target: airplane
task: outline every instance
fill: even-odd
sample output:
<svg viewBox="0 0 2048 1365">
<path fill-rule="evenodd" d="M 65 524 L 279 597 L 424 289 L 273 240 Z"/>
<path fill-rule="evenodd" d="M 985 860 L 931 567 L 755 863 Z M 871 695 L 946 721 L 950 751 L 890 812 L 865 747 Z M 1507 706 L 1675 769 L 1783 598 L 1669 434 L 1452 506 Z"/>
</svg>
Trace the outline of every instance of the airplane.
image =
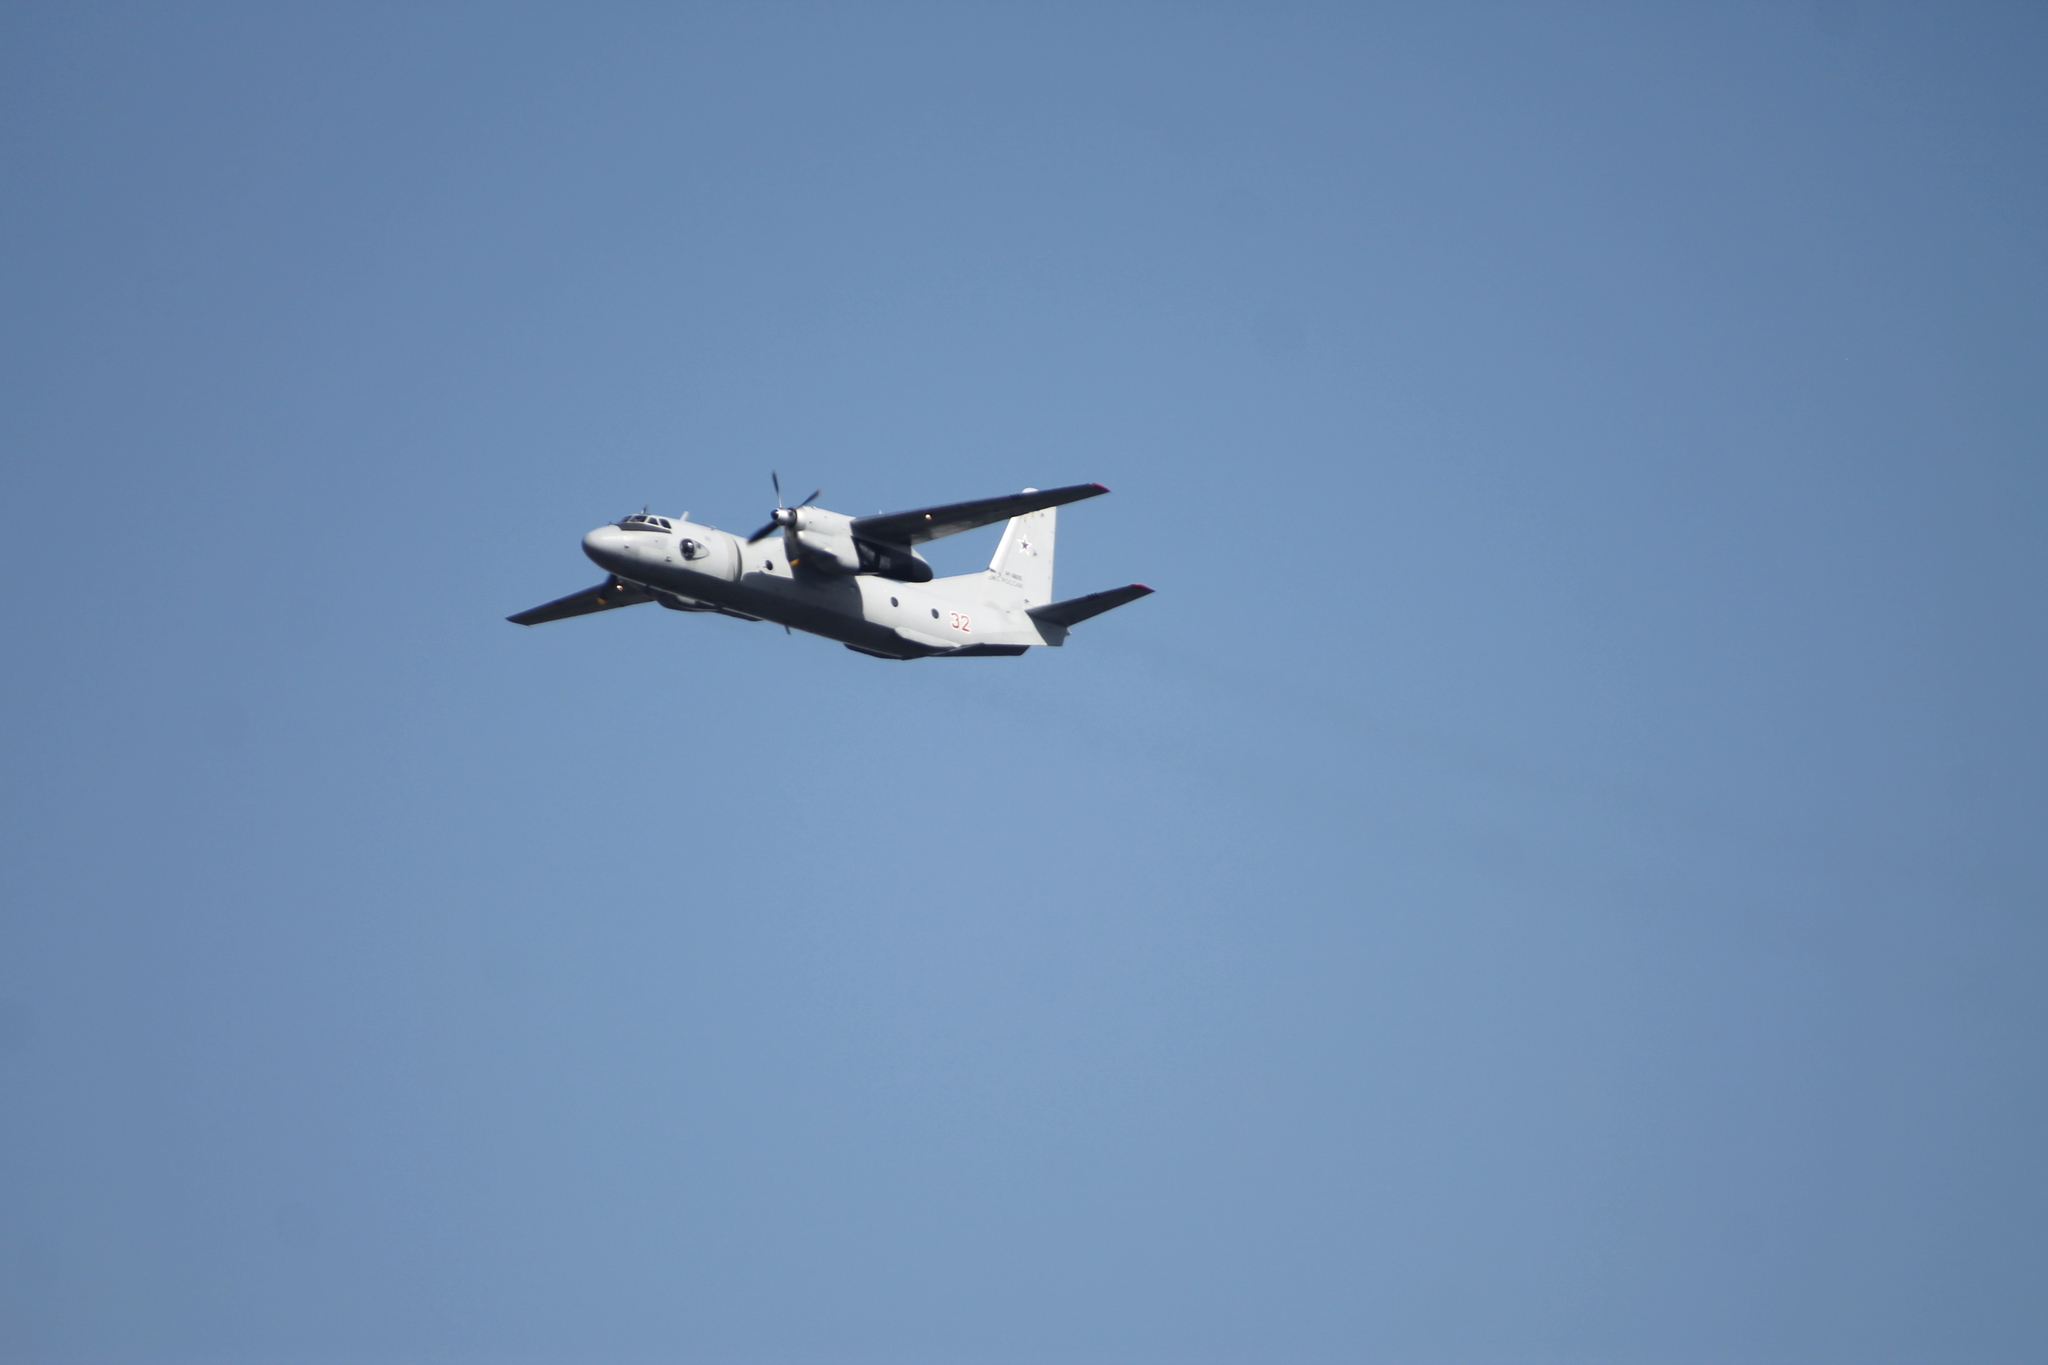
<svg viewBox="0 0 2048 1365">
<path fill-rule="evenodd" d="M 769 522 L 747 539 L 681 518 L 641 512 L 595 529 L 582 538 L 584 553 L 609 575 L 605 583 L 505 618 L 529 626 L 653 601 L 673 610 L 768 621 L 836 640 L 859 654 L 894 660 L 1022 655 L 1033 646 L 1061 646 L 1072 626 L 1153 592 L 1140 583 L 1059 601 L 1052 596 L 1057 508 L 1110 491 L 1093 483 L 856 518 L 813 506 L 822 489 L 793 507 L 785 507 L 778 474 L 771 472 L 778 502 Z M 1004 534 L 986 571 L 939 578 L 915 546 L 1006 519 Z"/>
</svg>

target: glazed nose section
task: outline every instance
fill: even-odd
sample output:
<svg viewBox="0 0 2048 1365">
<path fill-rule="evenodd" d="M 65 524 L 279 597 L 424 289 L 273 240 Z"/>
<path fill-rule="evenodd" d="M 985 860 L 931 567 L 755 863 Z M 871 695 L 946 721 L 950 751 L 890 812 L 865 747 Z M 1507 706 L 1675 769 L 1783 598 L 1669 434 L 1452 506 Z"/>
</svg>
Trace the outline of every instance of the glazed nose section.
<svg viewBox="0 0 2048 1365">
<path fill-rule="evenodd" d="M 583 538 L 583 548 L 586 556 L 603 567 L 610 567 L 621 558 L 626 534 L 614 525 L 608 525 L 589 531 Z"/>
</svg>

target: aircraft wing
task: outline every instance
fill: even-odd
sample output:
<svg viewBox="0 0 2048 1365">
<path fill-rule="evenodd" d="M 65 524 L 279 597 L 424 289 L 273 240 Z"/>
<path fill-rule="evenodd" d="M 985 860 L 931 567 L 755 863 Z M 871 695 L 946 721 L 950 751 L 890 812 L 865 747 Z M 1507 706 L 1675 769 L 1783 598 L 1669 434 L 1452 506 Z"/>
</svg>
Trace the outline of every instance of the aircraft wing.
<svg viewBox="0 0 2048 1365">
<path fill-rule="evenodd" d="M 901 512 L 853 518 L 851 529 L 856 537 L 888 544 L 912 546 L 1038 510 L 1063 505 L 1109 492 L 1104 485 L 1090 483 Z"/>
<path fill-rule="evenodd" d="M 561 598 L 506 618 L 510 622 L 527 626 L 633 605 L 653 600 L 648 592 L 613 578 L 593 588 Z"/>
</svg>

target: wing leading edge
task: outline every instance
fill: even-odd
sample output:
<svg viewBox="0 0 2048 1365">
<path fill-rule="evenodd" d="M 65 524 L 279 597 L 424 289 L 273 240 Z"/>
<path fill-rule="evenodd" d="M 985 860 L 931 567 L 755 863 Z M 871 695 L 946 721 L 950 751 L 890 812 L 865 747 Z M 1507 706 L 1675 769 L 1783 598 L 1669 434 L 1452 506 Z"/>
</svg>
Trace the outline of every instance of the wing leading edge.
<svg viewBox="0 0 2048 1365">
<path fill-rule="evenodd" d="M 888 514 L 853 518 L 851 529 L 854 536 L 883 543 L 908 546 L 920 544 L 1035 511 L 1060 506 L 1110 492 L 1104 485 L 1090 483 Z"/>
<path fill-rule="evenodd" d="M 629 585 L 614 577 L 595 587 L 550 602 L 506 618 L 510 622 L 527 626 L 653 601 L 652 595 L 642 589 Z"/>
</svg>

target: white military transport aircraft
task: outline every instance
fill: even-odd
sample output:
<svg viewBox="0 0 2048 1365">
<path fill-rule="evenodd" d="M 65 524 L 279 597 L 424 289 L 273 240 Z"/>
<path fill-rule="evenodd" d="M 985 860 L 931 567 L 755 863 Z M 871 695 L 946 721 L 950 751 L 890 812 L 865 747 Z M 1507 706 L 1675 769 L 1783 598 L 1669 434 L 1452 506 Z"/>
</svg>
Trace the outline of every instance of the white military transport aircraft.
<svg viewBox="0 0 2048 1365">
<path fill-rule="evenodd" d="M 853 517 L 811 506 L 819 491 L 794 507 L 783 507 L 779 476 L 774 476 L 778 504 L 769 523 L 746 540 L 711 527 L 643 512 L 591 531 L 582 540 L 586 555 L 611 575 L 603 584 L 506 618 L 526 626 L 653 601 L 675 610 L 771 621 L 839 641 L 856 652 L 888 659 L 1020 655 L 1033 645 L 1061 646 L 1073 625 L 1154 591 L 1141 583 L 1056 602 L 1052 595 L 1056 508 L 1110 491 L 1100 484 L 1085 484 L 883 515 Z M 938 579 L 914 546 L 1008 518 L 1002 539 L 986 571 Z M 781 542 L 763 544 L 779 529 Z"/>
</svg>

